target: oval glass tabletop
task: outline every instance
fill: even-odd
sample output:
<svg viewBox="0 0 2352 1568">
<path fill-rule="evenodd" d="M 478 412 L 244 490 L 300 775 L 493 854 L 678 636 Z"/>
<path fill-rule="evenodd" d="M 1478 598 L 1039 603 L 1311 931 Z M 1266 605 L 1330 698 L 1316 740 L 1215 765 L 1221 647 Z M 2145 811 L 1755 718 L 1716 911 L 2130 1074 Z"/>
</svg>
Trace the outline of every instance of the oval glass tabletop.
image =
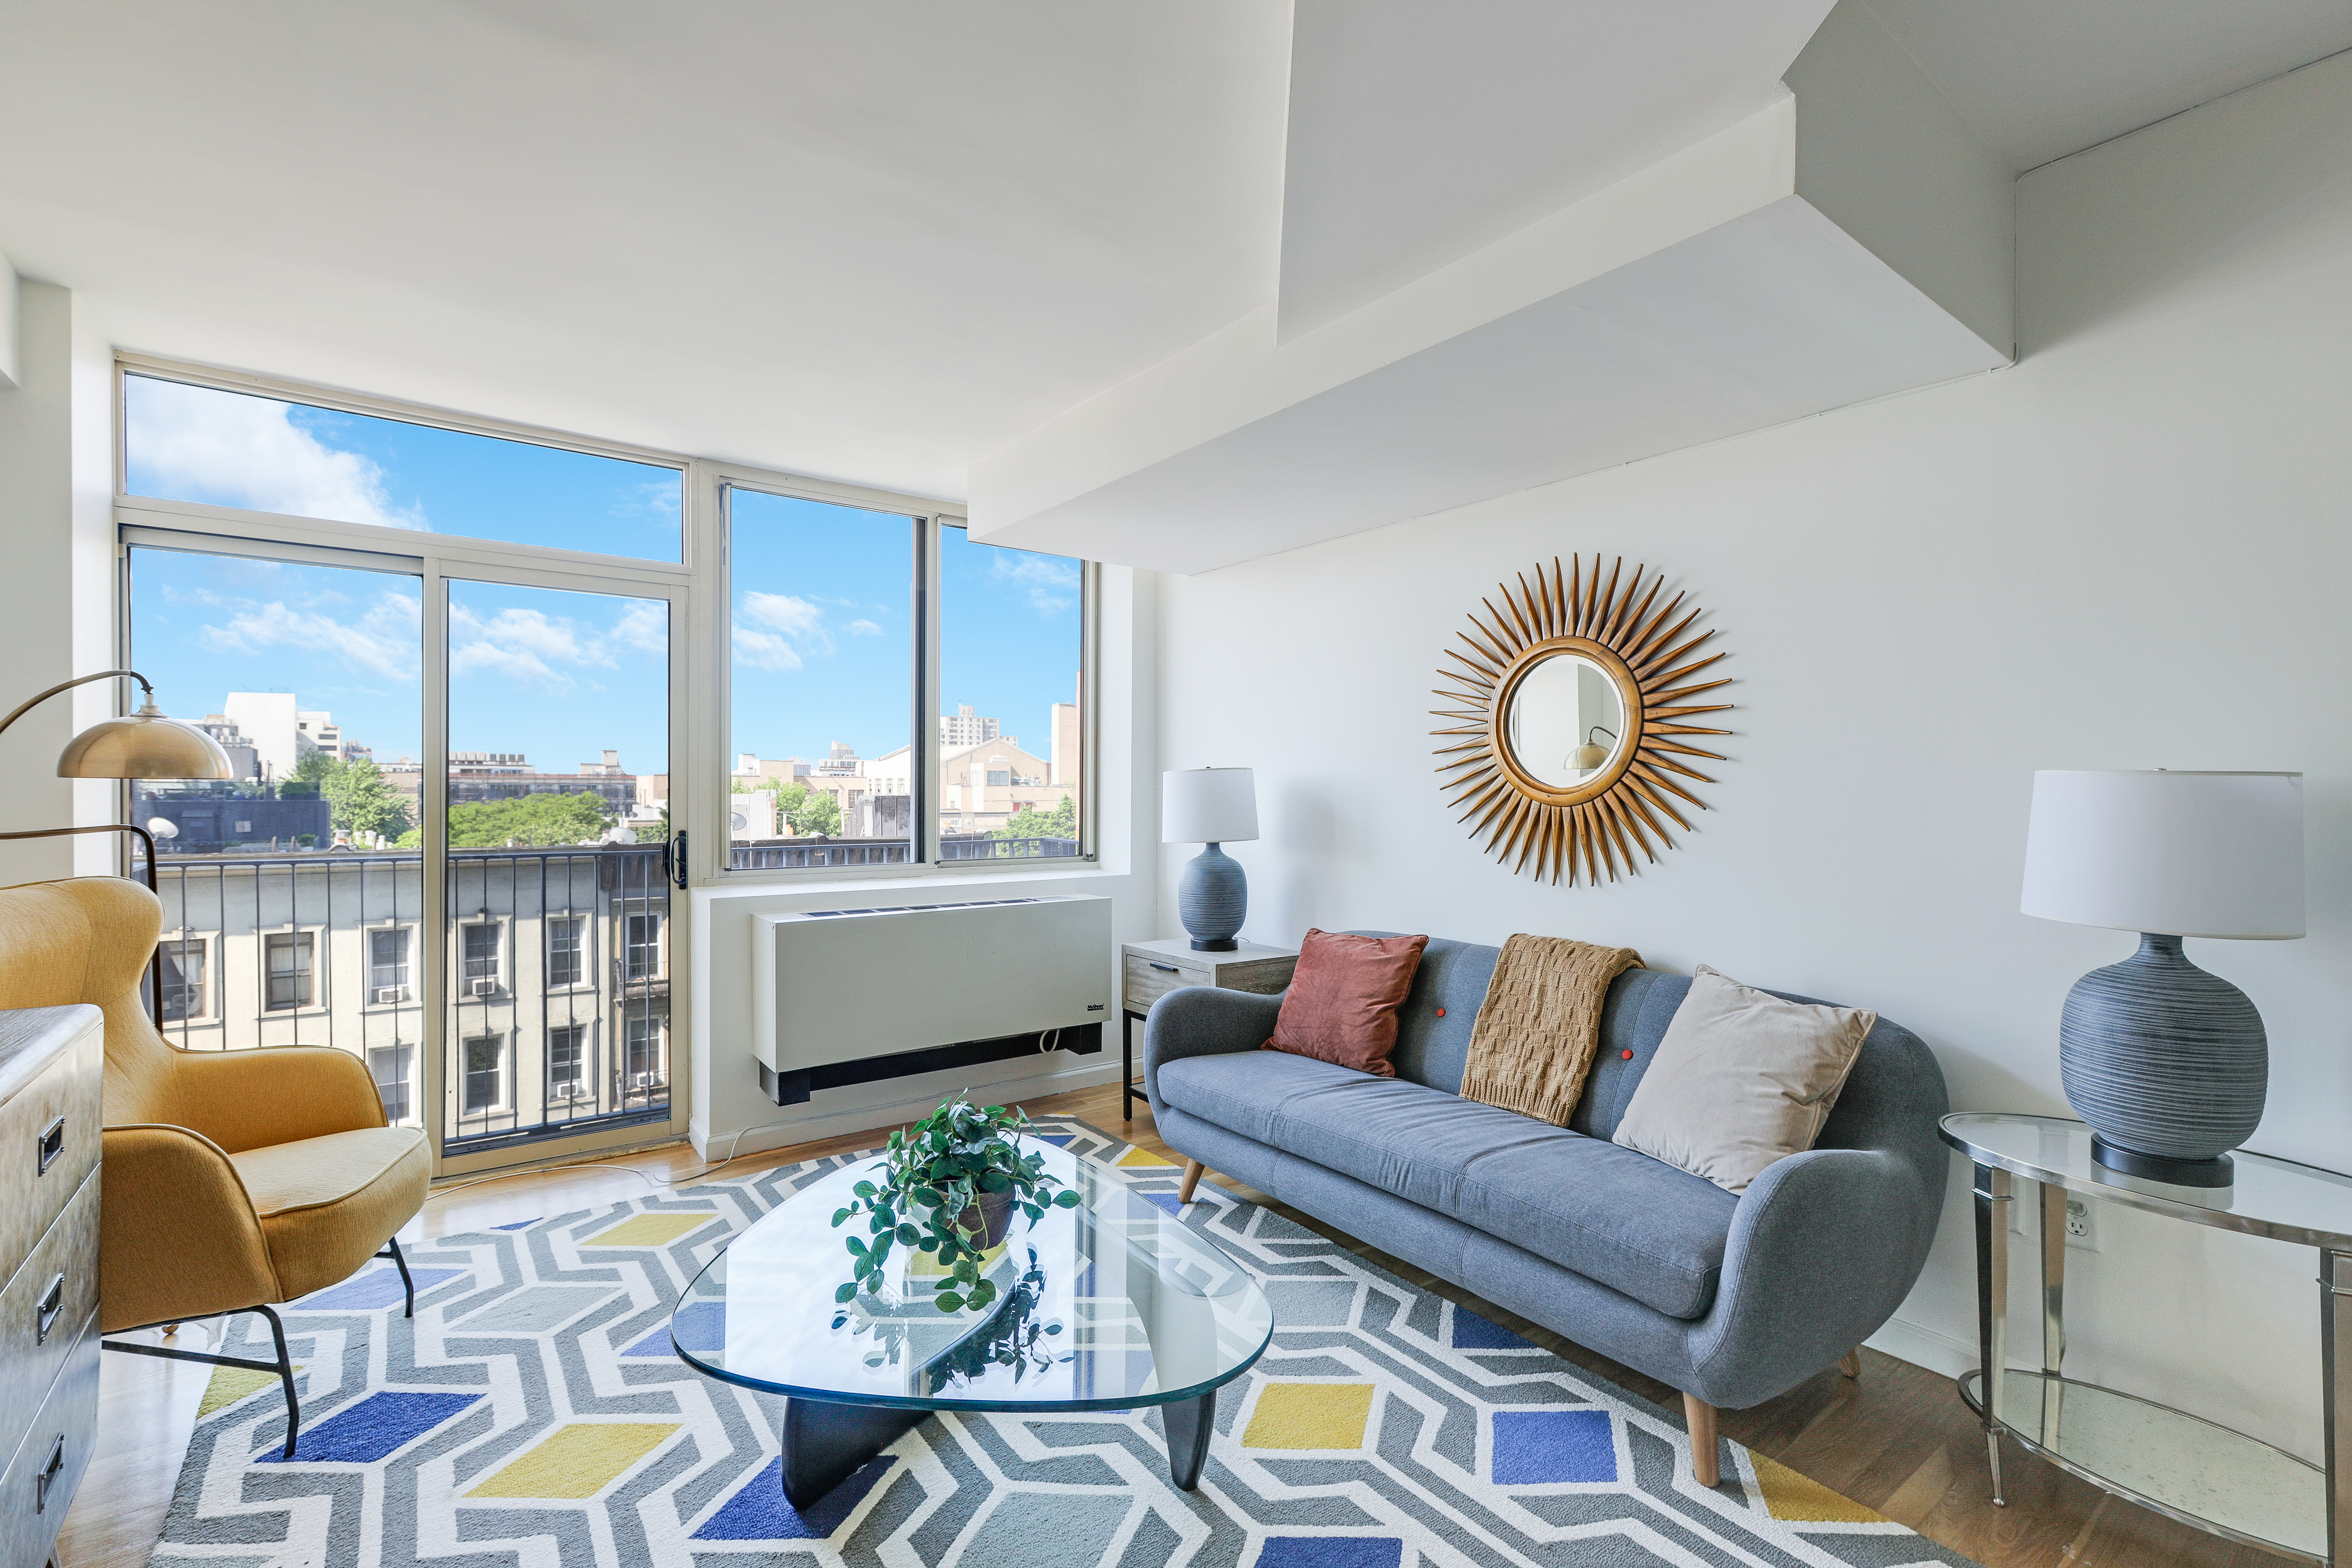
<svg viewBox="0 0 2352 1568">
<path fill-rule="evenodd" d="M 1964 1112 L 1944 1116 L 1938 1127 L 1944 1142 L 1976 1163 L 1992 1165 L 2074 1192 L 2220 1228 L 2320 1247 L 2352 1250 L 2352 1176 L 2241 1150 L 2232 1152 L 2232 1185 L 2215 1188 L 2188 1187 L 2126 1175 L 2096 1162 L 2092 1152 L 2093 1130 L 2078 1121 L 2022 1113 Z"/>
<path fill-rule="evenodd" d="M 1016 1211 L 1007 1242 L 984 1263 L 999 1299 L 985 1309 L 943 1313 L 930 1300 L 938 1273 L 926 1254 L 894 1248 L 883 1287 L 838 1304 L 835 1290 L 853 1277 L 844 1237 L 866 1235 L 863 1219 L 830 1224 L 875 1163 L 848 1165 L 802 1189 L 745 1230 L 688 1287 L 673 1311 L 671 1332 L 680 1356 L 706 1374 L 752 1388 L 814 1400 L 913 1410 L 1072 1411 L 1123 1408 L 1199 1399 L 1248 1370 L 1266 1347 L 1274 1324 L 1268 1300 L 1250 1278 L 1213 1243 L 1104 1169 L 1052 1144 L 1034 1143 L 1049 1172 L 1081 1194 L 1076 1208 L 1050 1208 L 1034 1226 Z"/>
</svg>

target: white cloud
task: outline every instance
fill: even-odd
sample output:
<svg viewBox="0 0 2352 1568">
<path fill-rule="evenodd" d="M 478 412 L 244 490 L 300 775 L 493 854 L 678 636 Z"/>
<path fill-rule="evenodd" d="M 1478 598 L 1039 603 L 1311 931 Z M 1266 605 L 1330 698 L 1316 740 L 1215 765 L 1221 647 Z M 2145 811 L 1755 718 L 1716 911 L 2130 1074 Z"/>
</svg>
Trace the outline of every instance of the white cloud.
<svg viewBox="0 0 2352 1568">
<path fill-rule="evenodd" d="M 611 637 L 615 644 L 632 650 L 667 655 L 668 648 L 667 607 L 660 605 L 637 600 L 629 604 L 615 623 Z"/>
<path fill-rule="evenodd" d="M 204 626 L 199 634 L 204 645 L 216 651 L 257 653 L 274 648 L 293 648 L 335 655 L 352 664 L 404 682 L 416 679 L 421 602 L 413 596 L 387 591 L 354 622 L 345 622 L 320 612 L 290 608 L 282 602 L 237 601 L 226 623 Z"/>
<path fill-rule="evenodd" d="M 382 468 L 363 454 L 332 448 L 294 423 L 290 404 L 138 376 L 127 380 L 126 447 L 142 489 L 166 497 L 266 511 L 418 530 L 428 528 L 421 505 L 399 510 L 388 495 Z"/>
<path fill-rule="evenodd" d="M 1002 547 L 991 564 L 991 580 L 1025 589 L 1032 608 L 1041 615 L 1053 615 L 1067 608 L 1076 602 L 1080 582 L 1078 564 L 1072 560 Z"/>
<path fill-rule="evenodd" d="M 845 629 L 853 636 L 872 636 L 880 635 L 882 628 L 873 621 L 862 618 L 851 622 Z"/>
<path fill-rule="evenodd" d="M 750 622 L 789 636 L 823 635 L 823 612 L 812 602 L 796 596 L 749 591 L 742 597 L 742 617 Z"/>
<path fill-rule="evenodd" d="M 738 625 L 732 632 L 734 658 L 737 665 L 780 673 L 801 668 L 803 661 L 796 650 L 782 637 Z"/>
</svg>

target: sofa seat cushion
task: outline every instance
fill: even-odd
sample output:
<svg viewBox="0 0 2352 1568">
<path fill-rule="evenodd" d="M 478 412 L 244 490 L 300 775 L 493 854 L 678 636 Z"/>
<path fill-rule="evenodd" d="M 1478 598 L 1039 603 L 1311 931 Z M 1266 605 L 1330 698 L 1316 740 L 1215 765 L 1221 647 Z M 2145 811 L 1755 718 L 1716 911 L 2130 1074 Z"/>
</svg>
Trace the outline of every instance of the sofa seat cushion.
<svg viewBox="0 0 2352 1568">
<path fill-rule="evenodd" d="M 1699 1318 L 1712 1303 L 1738 1198 L 1710 1182 L 1633 1151 L 1401 1079 L 1376 1078 L 1315 1060 L 1267 1051 L 1185 1058 L 1163 1064 L 1156 1074 L 1160 1095 L 1169 1105 L 1464 1222 L 1680 1320 Z"/>
</svg>

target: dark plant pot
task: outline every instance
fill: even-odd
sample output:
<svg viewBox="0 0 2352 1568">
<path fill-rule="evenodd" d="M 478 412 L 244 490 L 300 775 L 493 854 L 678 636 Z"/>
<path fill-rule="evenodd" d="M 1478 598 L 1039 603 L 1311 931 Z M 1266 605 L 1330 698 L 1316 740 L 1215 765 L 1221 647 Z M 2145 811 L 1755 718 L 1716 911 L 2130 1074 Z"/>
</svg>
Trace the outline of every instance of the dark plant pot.
<svg viewBox="0 0 2352 1568">
<path fill-rule="evenodd" d="M 982 1236 L 979 1249 L 985 1251 L 1002 1243 L 1009 1233 L 1013 1214 L 1014 1194 L 1010 1189 L 1002 1193 L 982 1193 L 959 1219 L 958 1229 L 968 1229 L 975 1225 L 981 1226 Z"/>
</svg>

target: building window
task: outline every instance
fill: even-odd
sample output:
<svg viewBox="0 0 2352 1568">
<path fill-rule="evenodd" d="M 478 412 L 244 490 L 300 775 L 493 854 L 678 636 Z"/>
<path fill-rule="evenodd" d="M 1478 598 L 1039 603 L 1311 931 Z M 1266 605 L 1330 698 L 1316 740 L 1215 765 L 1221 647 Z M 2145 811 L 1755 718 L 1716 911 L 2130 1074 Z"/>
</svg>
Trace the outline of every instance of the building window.
<svg viewBox="0 0 2352 1568">
<path fill-rule="evenodd" d="M 492 1110 L 501 1102 L 503 1044 L 499 1036 L 471 1037 L 463 1042 L 464 1064 L 462 1103 L 464 1113 L 472 1114 Z"/>
<path fill-rule="evenodd" d="M 269 934 L 266 939 L 266 1010 L 274 1011 L 307 1007 L 313 1004 L 312 976 L 313 932 Z"/>
<path fill-rule="evenodd" d="M 461 926 L 461 995 L 479 996 L 488 994 L 498 990 L 500 973 L 501 927 L 494 922 Z"/>
<path fill-rule="evenodd" d="M 546 921 L 548 944 L 547 984 L 551 988 L 576 986 L 582 983 L 584 973 L 583 945 L 585 923 L 583 916 L 552 916 Z"/>
<path fill-rule="evenodd" d="M 407 927 L 374 930 L 370 932 L 370 1002 L 374 1005 L 394 1004 L 410 1000 L 410 931 Z"/>
<path fill-rule="evenodd" d="M 662 916 L 656 912 L 628 915 L 625 920 L 625 979 L 631 982 L 658 977 L 662 972 L 660 943 Z"/>
<path fill-rule="evenodd" d="M 201 938 L 165 941 L 157 946 L 163 982 L 163 1020 L 184 1021 L 205 1016 L 206 942 Z"/>
<path fill-rule="evenodd" d="M 663 1080 L 660 1019 L 647 1016 L 635 1016 L 625 1020 L 625 1035 L 627 1083 L 632 1088 L 657 1087 Z"/>
<path fill-rule="evenodd" d="M 403 1046 L 372 1047 L 368 1051 L 369 1067 L 384 1108 L 387 1121 L 395 1124 L 404 1121 L 410 1115 L 410 1077 L 415 1047 Z"/>
<path fill-rule="evenodd" d="M 586 1092 L 584 1074 L 586 1026 L 555 1026 L 549 1034 L 547 1075 L 550 1099 L 565 1100 L 580 1097 Z"/>
</svg>

